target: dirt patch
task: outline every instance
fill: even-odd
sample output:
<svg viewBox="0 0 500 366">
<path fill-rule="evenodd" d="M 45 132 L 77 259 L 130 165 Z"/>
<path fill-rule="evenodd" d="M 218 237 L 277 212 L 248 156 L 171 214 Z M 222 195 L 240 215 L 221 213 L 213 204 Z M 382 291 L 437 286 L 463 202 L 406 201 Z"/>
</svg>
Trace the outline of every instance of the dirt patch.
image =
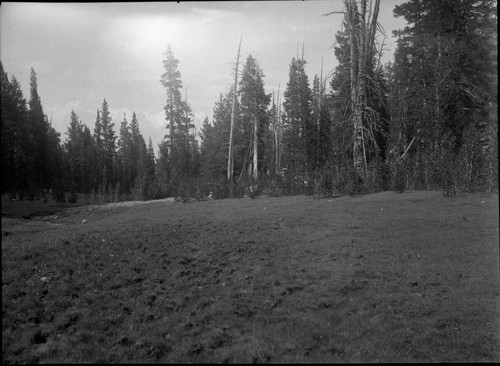
<svg viewBox="0 0 500 366">
<path fill-rule="evenodd" d="M 153 200 L 147 203 L 72 207 L 51 215 L 27 219 L 3 218 L 2 262 L 3 360 L 7 362 L 380 362 L 499 361 L 499 340 L 498 195 L 474 194 L 445 199 L 439 192 L 415 192 L 400 194 L 385 192 L 366 196 L 316 200 L 304 196 L 179 203 Z"/>
</svg>

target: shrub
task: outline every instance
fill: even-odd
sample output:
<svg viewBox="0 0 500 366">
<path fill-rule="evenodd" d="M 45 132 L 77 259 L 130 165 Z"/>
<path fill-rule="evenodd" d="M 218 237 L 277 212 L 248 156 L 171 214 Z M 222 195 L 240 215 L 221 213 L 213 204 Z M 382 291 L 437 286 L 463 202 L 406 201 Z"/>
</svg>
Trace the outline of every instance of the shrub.
<svg viewBox="0 0 500 366">
<path fill-rule="evenodd" d="M 350 161 L 345 161 L 338 167 L 333 184 L 335 191 L 340 193 L 345 194 L 353 195 L 363 193 L 364 189 L 363 184 L 363 178 L 355 170 Z"/>
<path fill-rule="evenodd" d="M 52 189 L 52 195 L 55 201 L 59 203 L 64 203 L 65 201 L 65 193 L 63 189 L 59 187 Z"/>
<path fill-rule="evenodd" d="M 78 195 L 77 192 L 73 191 L 72 191 L 68 194 L 68 198 L 66 200 L 67 202 L 72 203 L 76 203 L 78 199 Z"/>
<path fill-rule="evenodd" d="M 380 157 L 377 157 L 368 164 L 367 169 L 367 173 L 364 184 L 365 188 L 370 192 L 377 192 L 387 190 L 388 186 L 387 182 L 389 174 L 389 168 L 387 163 L 383 161 Z"/>
<path fill-rule="evenodd" d="M 456 195 L 457 189 L 458 173 L 459 175 L 458 167 L 458 163 L 456 155 L 453 150 L 453 146 L 455 145 L 454 140 L 449 133 L 443 137 L 441 144 L 441 155 L 439 160 L 440 174 L 440 186 L 445 197 L 450 197 Z"/>
<path fill-rule="evenodd" d="M 255 199 L 256 198 L 260 195 L 261 191 L 258 185 L 250 185 L 247 190 L 248 192 L 248 194 L 251 199 Z"/>
<path fill-rule="evenodd" d="M 405 191 L 407 187 L 407 165 L 406 160 L 398 160 L 392 164 L 392 189 L 397 193 L 401 193 Z"/>
</svg>

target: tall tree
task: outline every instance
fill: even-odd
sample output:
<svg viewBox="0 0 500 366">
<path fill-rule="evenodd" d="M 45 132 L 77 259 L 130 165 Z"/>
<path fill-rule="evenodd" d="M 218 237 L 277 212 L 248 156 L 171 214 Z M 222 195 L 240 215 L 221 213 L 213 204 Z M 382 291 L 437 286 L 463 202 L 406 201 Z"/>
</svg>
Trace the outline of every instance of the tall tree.
<svg viewBox="0 0 500 366">
<path fill-rule="evenodd" d="M 180 71 L 177 69 L 179 61 L 174 56 L 170 44 L 165 54 L 166 58 L 163 62 L 165 71 L 161 76 L 160 82 L 166 89 L 167 97 L 167 101 L 164 108 L 169 130 L 168 138 L 170 147 L 169 156 L 170 168 L 173 188 L 181 194 L 190 194 L 193 183 L 193 147 L 195 142 L 194 133 L 193 113 L 187 101 L 183 101 L 181 95 L 182 84 Z"/>
<path fill-rule="evenodd" d="M 160 81 L 166 90 L 167 96 L 167 101 L 164 108 L 166 116 L 166 119 L 169 130 L 168 138 L 171 146 L 173 146 L 175 133 L 181 124 L 181 120 L 184 114 L 183 105 L 181 98 L 181 94 L 182 84 L 180 71 L 177 69 L 179 62 L 174 56 L 170 44 L 168 46 L 163 63 L 165 71 L 161 76 Z"/>
<path fill-rule="evenodd" d="M 478 139 L 488 146 L 494 145 L 490 126 L 497 122 L 491 118 L 492 104 L 497 103 L 496 88 L 493 81 L 497 79 L 496 56 L 491 50 L 496 48 L 496 9 L 495 2 L 488 0 L 468 0 L 431 2 L 412 0 L 395 7 L 394 14 L 398 17 L 404 17 L 408 24 L 403 30 L 395 32 L 398 37 L 398 46 L 396 50 L 392 77 L 394 86 L 391 93 L 392 110 L 397 112 L 398 124 L 392 123 L 393 131 L 399 131 L 399 145 L 404 147 L 410 139 L 415 141 L 407 155 L 411 162 L 411 174 L 420 184 L 429 185 L 429 179 L 433 177 L 432 151 L 438 151 L 448 145 L 455 160 L 463 143 L 465 131 L 478 131 Z M 485 159 L 490 159 L 489 154 L 485 154 Z M 468 128 L 470 124 L 475 124 L 474 128 Z M 491 151 L 487 147 L 483 151 Z"/>
<path fill-rule="evenodd" d="M 98 188 L 99 181 L 98 177 L 96 173 L 96 166 L 98 166 L 98 161 L 97 150 L 94 138 L 89 128 L 84 124 L 81 137 L 82 141 L 81 143 L 81 147 L 82 175 L 82 189 L 83 193 L 90 193 L 94 189 Z"/>
<path fill-rule="evenodd" d="M 2 187 L 2 192 L 8 192 L 13 194 L 20 190 L 28 189 L 28 181 L 31 177 L 28 171 L 29 155 L 32 142 L 29 131 L 27 102 L 23 95 L 19 84 L 13 75 L 10 82 L 7 73 L 3 70 L 3 66 L 0 62 L 1 82 L 1 97 L 0 101 L 1 111 L 1 135 Z"/>
<path fill-rule="evenodd" d="M 102 122 L 101 121 L 100 111 L 97 109 L 96 116 L 95 125 L 94 127 L 93 136 L 95 144 L 96 161 L 95 170 L 96 184 L 95 188 L 97 189 L 100 185 L 102 188 L 103 180 L 103 175 L 104 167 L 103 169 L 104 159 L 103 134 Z"/>
<path fill-rule="evenodd" d="M 113 160 L 115 155 L 116 145 L 116 138 L 114 130 L 114 124 L 111 117 L 106 99 L 104 99 L 100 113 L 98 111 L 98 121 L 96 120 L 95 136 L 97 143 L 99 149 L 100 147 L 100 154 L 103 182 L 102 182 L 104 190 L 108 193 L 110 193 L 108 189 L 114 186 L 114 181 Z"/>
<path fill-rule="evenodd" d="M 314 158 L 313 148 L 314 132 L 314 126 L 312 118 L 312 95 L 307 75 L 305 71 L 306 60 L 293 58 L 292 59 L 289 70 L 289 80 L 284 94 L 283 109 L 283 141 L 284 147 L 283 160 L 283 164 L 287 169 L 287 174 L 294 177 L 299 177 L 302 182 L 308 180 L 309 173 L 312 169 Z"/>
<path fill-rule="evenodd" d="M 316 143 L 315 149 L 314 169 L 317 170 L 322 169 L 325 164 L 330 160 L 331 152 L 331 120 L 329 110 L 329 102 L 326 96 L 324 85 L 320 78 L 316 74 L 313 81 L 312 98 L 312 118 L 314 125 L 311 143 L 312 144 Z"/>
<path fill-rule="evenodd" d="M 65 176 L 64 165 L 64 147 L 62 146 L 60 136 L 62 135 L 52 127 L 52 121 L 48 121 L 47 115 L 45 115 L 45 125 L 48 126 L 47 137 L 47 164 L 48 168 L 47 170 L 48 178 L 47 180 L 49 187 L 64 187 Z"/>
<path fill-rule="evenodd" d="M 132 136 L 128 122 L 124 114 L 124 118 L 121 123 L 120 127 L 120 131 L 119 138 L 117 144 L 117 166 L 119 178 L 120 185 L 122 190 L 125 194 L 128 194 L 133 185 L 132 174 L 132 158 Z"/>
<path fill-rule="evenodd" d="M 349 48 L 342 50 L 340 61 L 347 62 L 349 76 L 343 76 L 349 83 L 349 103 L 352 107 L 347 110 L 352 126 L 352 156 L 354 168 L 360 176 L 366 175 L 366 171 L 368 159 L 367 145 L 371 143 L 375 145 L 374 131 L 378 129 L 380 122 L 380 116 L 370 105 L 368 99 L 370 86 L 369 82 L 374 72 L 376 56 L 379 52 L 376 47 L 376 37 L 378 26 L 378 17 L 380 5 L 380 0 L 376 0 L 372 9 L 372 1 L 367 9 L 367 0 L 360 0 L 360 8 L 355 0 L 344 0 L 345 11 L 339 13 L 344 13 L 345 36 L 336 38 Z M 337 67 L 338 71 L 345 69 L 345 65 Z M 375 88 L 372 92 L 378 93 Z"/>
<path fill-rule="evenodd" d="M 201 140 L 201 151 L 203 164 L 202 173 L 207 181 L 214 184 L 219 184 L 225 175 L 227 181 L 227 142 L 229 138 L 232 118 L 232 102 L 234 94 L 232 90 L 225 95 L 220 94 L 219 99 L 215 104 L 213 111 L 213 123 L 209 122 L 208 118 L 205 119 L 202 127 L 200 136 Z M 234 117 L 235 127 L 237 127 L 237 106 L 235 106 L 235 113 Z M 238 161 L 236 161 L 236 166 L 239 166 Z"/>
<path fill-rule="evenodd" d="M 48 188 L 49 178 L 48 169 L 49 171 L 48 160 L 48 134 L 49 128 L 44 115 L 40 97 L 38 93 L 38 85 L 36 72 L 31 67 L 30 82 L 29 117 L 32 148 L 30 154 L 32 158 L 32 163 L 33 185 L 32 189 L 41 188 L 39 189 Z"/>
<path fill-rule="evenodd" d="M 66 159 L 68 166 L 68 173 L 69 188 L 71 192 L 81 191 L 82 187 L 83 174 L 82 148 L 83 140 L 83 127 L 81 122 L 75 112 L 72 109 L 70 124 L 67 131 L 67 139 L 65 144 L 66 152 Z"/>
<path fill-rule="evenodd" d="M 141 147 L 144 141 L 142 136 L 140 132 L 139 123 L 135 112 L 133 112 L 132 119 L 130 125 L 131 162 L 130 172 L 131 176 L 131 182 L 133 183 L 137 177 L 138 171 L 138 165 Z"/>
<path fill-rule="evenodd" d="M 259 172 L 263 172 L 263 167 L 258 164 L 264 161 L 264 135 L 268 132 L 269 122 L 267 111 L 271 98 L 270 94 L 266 94 L 264 90 L 264 81 L 263 83 L 264 73 L 260 68 L 255 58 L 249 55 L 243 69 L 240 87 L 241 99 L 241 106 L 243 117 L 243 128 L 247 137 L 247 141 L 251 142 L 252 163 L 248 165 L 251 169 L 251 174 L 249 174 L 253 182 L 257 183 Z"/>
<path fill-rule="evenodd" d="M 234 161 L 233 151 L 234 137 L 235 113 L 237 97 L 236 92 L 238 88 L 238 73 L 240 53 L 242 40 L 241 36 L 238 50 L 234 75 L 234 80 L 233 95 L 231 113 L 231 120 L 229 140 L 228 163 L 227 171 L 227 175 L 229 183 L 230 189 L 230 196 L 233 197 L 233 189 L 232 185 L 233 183 Z"/>
<path fill-rule="evenodd" d="M 158 148 L 158 157 L 156 161 L 156 180 L 158 183 L 163 196 L 172 196 L 171 177 L 171 166 L 169 152 L 169 146 L 168 141 L 164 140 L 159 143 Z"/>
</svg>

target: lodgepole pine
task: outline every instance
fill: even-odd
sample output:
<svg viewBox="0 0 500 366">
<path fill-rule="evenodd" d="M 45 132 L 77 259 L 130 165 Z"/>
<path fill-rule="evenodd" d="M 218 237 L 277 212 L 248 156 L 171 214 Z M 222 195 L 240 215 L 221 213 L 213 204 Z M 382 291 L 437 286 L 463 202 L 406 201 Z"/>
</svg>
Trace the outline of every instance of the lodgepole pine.
<svg viewBox="0 0 500 366">
<path fill-rule="evenodd" d="M 231 113 L 231 118 L 230 133 L 229 144 L 228 163 L 227 176 L 230 188 L 230 194 L 232 198 L 233 192 L 232 185 L 233 181 L 234 159 L 233 155 L 234 145 L 233 147 L 234 141 L 234 121 L 235 115 L 236 95 L 238 80 L 238 70 L 240 53 L 242 40 L 242 36 L 241 35 L 237 55 L 235 71 L 235 76 L 233 93 Z"/>
</svg>

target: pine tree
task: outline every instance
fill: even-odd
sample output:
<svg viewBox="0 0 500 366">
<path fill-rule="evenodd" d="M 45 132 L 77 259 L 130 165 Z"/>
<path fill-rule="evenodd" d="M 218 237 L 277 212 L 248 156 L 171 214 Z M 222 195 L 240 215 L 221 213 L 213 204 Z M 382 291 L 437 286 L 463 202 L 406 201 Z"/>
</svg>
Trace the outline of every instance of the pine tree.
<svg viewBox="0 0 500 366">
<path fill-rule="evenodd" d="M 230 196 L 233 197 L 233 186 L 234 164 L 234 137 L 235 123 L 236 113 L 237 95 L 236 91 L 238 88 L 238 72 L 242 38 L 241 36 L 237 55 L 235 68 L 234 73 L 234 82 L 232 103 L 231 114 L 231 119 L 229 139 L 228 157 L 227 174 L 228 181 L 230 188 Z"/>
<path fill-rule="evenodd" d="M 176 70 L 180 61 L 175 58 L 170 46 L 169 44 L 165 54 L 166 58 L 163 63 L 166 72 L 162 74 L 160 81 L 166 89 L 167 97 L 167 101 L 164 108 L 166 115 L 167 127 L 169 130 L 169 134 L 165 136 L 169 141 L 170 145 L 173 146 L 176 131 L 182 123 L 181 120 L 184 114 L 183 105 L 181 98 L 181 94 L 182 84 L 180 71 Z"/>
<path fill-rule="evenodd" d="M 177 68 L 179 62 L 174 56 L 170 44 L 165 54 L 166 58 L 163 63 L 166 72 L 161 75 L 160 83 L 166 88 L 167 98 L 166 104 L 164 108 L 169 132 L 167 136 L 170 150 L 169 153 L 169 162 L 171 166 L 168 168 L 172 182 L 172 188 L 180 195 L 190 194 L 194 180 L 193 164 L 194 138 L 193 131 L 194 127 L 192 110 L 187 102 L 182 100 L 181 95 L 181 90 L 182 86 L 181 75 Z"/>
<path fill-rule="evenodd" d="M 76 113 L 72 109 L 71 114 L 71 120 L 67 132 L 67 140 L 65 146 L 66 154 L 65 154 L 68 167 L 68 172 L 69 188 L 71 192 L 82 191 L 83 167 L 83 163 L 81 154 L 83 141 L 83 127 Z"/>
<path fill-rule="evenodd" d="M 408 141 L 414 142 L 407 154 L 411 181 L 418 187 L 430 188 L 437 183 L 441 184 L 443 180 L 433 173 L 435 166 L 432 153 L 448 145 L 451 150 L 451 160 L 456 159 L 463 143 L 472 141 L 464 134 L 468 131 L 477 131 L 485 146 L 493 146 L 488 142 L 496 140 L 492 138 L 490 126 L 496 124 L 496 118 L 492 118 L 492 106 L 497 103 L 495 81 L 497 77 L 496 64 L 496 53 L 492 53 L 492 49 L 496 49 L 496 7 L 493 1 L 462 0 L 458 1 L 423 2 L 412 0 L 397 6 L 394 10 L 395 16 L 403 16 L 409 25 L 403 29 L 394 33 L 399 37 L 391 77 L 391 109 L 393 113 L 391 124 L 391 133 L 400 151 L 410 148 Z M 485 153 L 484 158 L 489 160 L 489 153 Z M 474 128 L 469 128 L 470 124 L 474 124 Z M 484 151 L 490 151 L 487 147 Z"/>
<path fill-rule="evenodd" d="M 220 94 L 219 99 L 215 104 L 213 111 L 213 123 L 210 123 L 207 116 L 202 125 L 200 136 L 201 140 L 201 153 L 203 165 L 201 172 L 203 177 L 214 188 L 218 186 L 221 190 L 227 179 L 227 161 L 228 143 L 230 134 L 233 93 L 229 92 L 225 95 Z M 238 126 L 237 106 L 235 106 L 235 113 L 233 137 L 233 147 L 237 147 L 237 124 Z M 238 161 L 233 161 L 233 166 L 238 167 Z M 237 158 L 237 155 L 232 158 Z"/>
<path fill-rule="evenodd" d="M 381 52 L 376 49 L 376 38 L 378 26 L 378 17 L 380 5 L 380 0 L 376 0 L 372 9 L 372 1 L 367 9 L 367 0 L 361 0 L 359 9 L 356 0 L 345 0 L 344 22 L 345 30 L 337 34 L 338 45 L 336 49 L 336 55 L 339 61 L 332 86 L 339 108 L 338 112 L 349 121 L 351 125 L 349 129 L 343 127 L 342 132 L 350 132 L 349 141 L 351 148 L 351 156 L 354 168 L 359 180 L 367 174 L 367 166 L 373 149 L 378 150 L 375 136 L 377 131 L 381 131 L 381 119 L 377 110 L 373 108 L 371 104 L 374 99 L 381 98 L 374 72 L 376 65 L 379 61 Z"/>
<path fill-rule="evenodd" d="M 95 146 L 96 161 L 95 170 L 95 175 L 96 179 L 95 184 L 96 191 L 103 183 L 104 159 L 103 135 L 103 131 L 101 119 L 99 110 L 97 110 L 96 115 L 95 125 L 93 135 Z"/>
<path fill-rule="evenodd" d="M 99 182 L 98 176 L 96 172 L 96 166 L 98 166 L 98 157 L 97 150 L 94 138 L 89 128 L 84 124 L 83 126 L 81 138 L 82 138 L 81 149 L 80 153 L 82 164 L 82 193 L 90 193 L 98 188 Z"/>
<path fill-rule="evenodd" d="M 311 142 L 312 146 L 316 140 L 316 145 L 314 148 L 315 153 L 314 166 L 314 170 L 321 170 L 330 159 L 331 155 L 331 122 L 329 110 L 329 102 L 326 96 L 323 85 L 318 76 L 316 74 L 313 81 L 312 98 L 313 102 L 312 109 L 312 118 L 314 126 Z"/>
<path fill-rule="evenodd" d="M 284 146 L 283 161 L 283 166 L 287 168 L 287 174 L 295 180 L 298 188 L 305 181 L 309 180 L 309 173 L 312 172 L 314 157 L 314 126 L 312 118 L 312 96 L 305 68 L 306 61 L 292 58 L 289 74 L 289 80 L 284 94 L 283 111 L 284 109 L 283 124 L 283 142 Z"/>
<path fill-rule="evenodd" d="M 133 182 L 132 177 L 132 137 L 125 114 L 124 118 L 121 124 L 120 129 L 120 133 L 117 145 L 117 168 L 119 179 L 121 190 L 126 194 L 130 193 L 130 191 Z"/>
<path fill-rule="evenodd" d="M 4 72 L 2 64 L 0 62 L 1 74 L 1 98 L 0 102 L 1 110 L 1 135 L 2 185 L 2 192 L 8 192 L 13 195 L 18 191 L 27 189 L 30 177 L 29 166 L 28 167 L 33 136 L 29 133 L 27 101 L 23 96 L 19 83 L 13 75 L 10 82 L 7 73 Z"/>
<path fill-rule="evenodd" d="M 268 139 L 266 143 L 267 148 L 266 157 L 266 166 L 268 166 L 270 172 L 277 176 L 280 171 L 280 167 L 279 158 L 281 150 L 280 148 L 281 144 L 281 134 L 280 111 L 280 106 L 275 104 L 274 93 L 273 94 L 271 105 L 269 112 L 270 130 L 268 135 Z"/>
<path fill-rule="evenodd" d="M 115 155 L 116 145 L 116 138 L 114 130 L 114 123 L 111 122 L 112 118 L 111 117 L 106 99 L 105 98 L 102 105 L 101 114 L 101 124 L 102 128 L 104 169 L 105 184 L 106 190 L 109 185 L 114 186 L 114 181 L 113 160 Z"/>
<path fill-rule="evenodd" d="M 31 67 L 30 82 L 29 119 L 29 125 L 30 139 L 32 144 L 30 154 L 32 178 L 31 181 L 32 183 L 30 188 L 31 194 L 34 194 L 34 190 L 48 188 L 49 178 L 48 169 L 49 171 L 48 160 L 48 129 L 40 98 L 38 94 L 38 86 L 36 73 Z"/>
<path fill-rule="evenodd" d="M 226 172 L 225 167 L 226 159 L 222 152 L 224 147 L 221 143 L 220 139 L 217 138 L 217 131 L 213 125 L 209 121 L 208 117 L 206 117 L 203 122 L 200 133 L 201 143 L 202 168 L 201 175 L 203 180 L 210 185 L 217 183 Z"/>
<path fill-rule="evenodd" d="M 131 162 L 130 171 L 130 178 L 133 185 L 138 174 L 140 153 L 141 143 L 143 140 L 139 127 L 139 123 L 136 116 L 136 112 L 133 112 L 132 118 L 130 126 L 130 139 L 131 149 L 130 154 L 131 154 L 130 158 Z"/>
<path fill-rule="evenodd" d="M 264 90 L 264 73 L 260 68 L 255 58 L 249 55 L 244 66 L 239 90 L 241 97 L 242 123 L 243 133 L 246 139 L 249 143 L 249 149 L 246 158 L 252 157 L 252 163 L 248 162 L 249 172 L 246 178 L 250 178 L 254 184 L 257 183 L 259 174 L 265 173 L 262 164 L 264 160 L 264 150 L 265 134 L 268 133 L 269 125 L 269 121 L 267 113 L 267 108 L 271 99 L 270 94 L 266 94 Z"/>
<path fill-rule="evenodd" d="M 64 148 L 61 143 L 60 135 L 52 126 L 52 122 L 48 120 L 47 116 L 45 114 L 45 125 L 48 126 L 47 147 L 48 145 L 47 154 L 47 164 L 48 168 L 47 170 L 48 178 L 47 180 L 49 187 L 61 187 L 65 188 L 66 171 L 64 169 L 64 161 L 65 155 Z M 71 198 L 71 202 L 76 202 L 77 196 L 75 191 Z M 40 190 L 43 197 L 45 198 L 45 188 L 41 188 Z"/>
<path fill-rule="evenodd" d="M 156 180 L 158 183 L 162 196 L 172 196 L 171 177 L 169 149 L 169 145 L 167 141 L 164 140 L 158 144 L 158 157 L 156 161 Z"/>
</svg>

